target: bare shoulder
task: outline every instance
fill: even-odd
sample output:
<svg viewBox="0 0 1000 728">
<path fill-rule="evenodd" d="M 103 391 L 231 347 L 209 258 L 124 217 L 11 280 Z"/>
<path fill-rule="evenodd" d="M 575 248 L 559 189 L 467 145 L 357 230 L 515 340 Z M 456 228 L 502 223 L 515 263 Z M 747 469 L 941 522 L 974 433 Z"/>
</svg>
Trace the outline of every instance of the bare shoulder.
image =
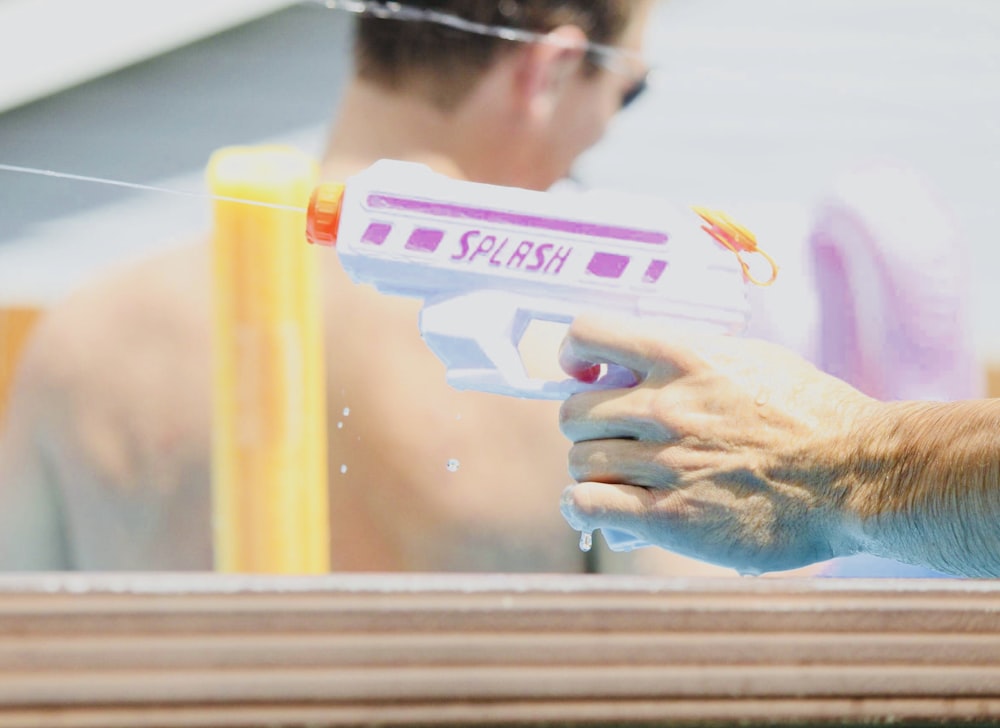
<svg viewBox="0 0 1000 728">
<path fill-rule="evenodd" d="M 45 312 L 20 362 L 0 451 L 0 500 L 3 504 L 0 563 L 59 569 L 71 563 L 81 568 L 123 568 L 154 565 L 191 567 L 205 565 L 206 465 L 209 421 L 210 325 L 208 246 L 195 242 L 123 267 L 77 290 Z M 201 525 L 178 547 L 161 531 L 175 529 L 180 521 Z M 65 538 L 65 553 L 51 550 Z M 170 514 L 184 513 L 186 522 Z"/>
<path fill-rule="evenodd" d="M 52 306 L 41 319 L 27 351 L 24 378 L 45 390 L 80 386 L 92 378 L 99 380 L 127 375 L 138 357 L 145 357 L 200 338 L 209 314 L 208 253 L 205 244 L 193 242 L 122 267 L 85 285 Z"/>
<path fill-rule="evenodd" d="M 209 414 L 210 350 L 211 319 L 208 244 L 196 241 L 123 267 L 77 290 L 45 313 L 26 352 L 17 389 L 24 389 L 20 412 L 35 419 L 35 425 L 52 444 L 57 458 L 81 473 L 92 473 L 104 484 L 135 482 L 147 459 L 167 445 L 187 446 L 204 437 Z"/>
</svg>

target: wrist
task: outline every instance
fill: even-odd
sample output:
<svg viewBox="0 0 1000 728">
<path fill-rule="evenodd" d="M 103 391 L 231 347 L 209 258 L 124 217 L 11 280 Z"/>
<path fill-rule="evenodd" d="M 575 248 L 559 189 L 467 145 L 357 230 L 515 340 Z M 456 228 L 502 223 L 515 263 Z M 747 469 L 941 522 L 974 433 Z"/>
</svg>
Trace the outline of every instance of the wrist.
<svg viewBox="0 0 1000 728">
<path fill-rule="evenodd" d="M 849 536 L 853 553 L 866 553 L 877 556 L 896 557 L 888 535 L 895 530 L 894 525 L 900 514 L 906 511 L 904 483 L 915 477 L 914 464 L 907 460 L 907 448 L 912 445 L 912 435 L 904 424 L 926 407 L 925 403 L 903 402 L 875 402 L 858 417 L 847 436 L 848 441 L 843 448 L 844 458 L 841 464 L 842 514 L 845 529 Z"/>
<path fill-rule="evenodd" d="M 823 451 L 828 459 L 826 469 L 831 475 L 831 501 L 834 506 L 829 522 L 831 548 L 837 556 L 848 556 L 863 553 L 880 555 L 881 549 L 873 535 L 878 533 L 878 522 L 881 516 L 878 492 L 882 481 L 889 476 L 884 464 L 895 449 L 898 417 L 902 416 L 896 404 L 865 398 L 851 406 L 838 431 L 834 432 L 831 439 L 823 444 Z"/>
<path fill-rule="evenodd" d="M 869 515 L 858 505 L 870 503 L 874 476 L 879 476 L 867 464 L 871 459 L 868 450 L 870 434 L 892 422 L 891 406 L 855 392 L 846 397 L 839 391 L 826 400 L 827 408 L 811 424 L 811 434 L 779 458 L 780 467 L 776 479 L 794 482 L 809 495 L 806 516 L 807 527 L 817 547 L 816 557 L 820 560 L 869 552 L 872 546 L 866 521 Z"/>
<path fill-rule="evenodd" d="M 853 452 L 844 469 L 852 484 L 844 509 L 856 527 L 858 550 L 951 573 L 973 575 L 995 575 L 1000 567 L 997 560 L 1000 549 L 996 528 L 996 513 L 1000 513 L 997 484 L 998 449 L 996 439 L 1000 417 L 996 402 L 986 400 L 961 402 L 904 402 L 880 403 L 855 431 Z"/>
</svg>

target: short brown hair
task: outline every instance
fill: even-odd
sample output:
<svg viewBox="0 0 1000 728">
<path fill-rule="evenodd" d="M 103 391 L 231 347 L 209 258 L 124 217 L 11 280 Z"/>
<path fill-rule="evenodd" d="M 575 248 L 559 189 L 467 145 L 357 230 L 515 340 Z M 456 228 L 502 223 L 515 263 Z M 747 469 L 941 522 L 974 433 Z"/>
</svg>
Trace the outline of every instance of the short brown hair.
<svg viewBox="0 0 1000 728">
<path fill-rule="evenodd" d="M 425 90 L 432 102 L 444 109 L 454 108 L 471 89 L 482 72 L 492 64 L 501 52 L 512 47 L 514 42 L 471 33 L 430 22 L 413 22 L 362 16 L 357 23 L 354 52 L 356 72 L 359 77 L 393 90 L 417 85 Z M 544 33 L 566 24 L 578 25 L 592 42 L 613 45 L 625 30 L 631 17 L 635 0 L 404 0 L 403 4 L 451 14 L 476 23 L 517 28 Z"/>
</svg>

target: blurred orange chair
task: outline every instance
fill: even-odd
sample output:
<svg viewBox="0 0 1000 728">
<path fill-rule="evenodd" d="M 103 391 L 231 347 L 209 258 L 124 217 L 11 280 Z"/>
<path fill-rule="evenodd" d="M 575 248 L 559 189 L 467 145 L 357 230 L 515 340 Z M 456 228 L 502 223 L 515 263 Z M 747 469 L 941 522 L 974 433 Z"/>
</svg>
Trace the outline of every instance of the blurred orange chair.
<svg viewBox="0 0 1000 728">
<path fill-rule="evenodd" d="M 25 305 L 0 306 L 0 424 L 2 419 L 13 382 L 18 361 L 32 328 L 42 313 L 42 307 Z"/>
<path fill-rule="evenodd" d="M 993 361 L 989 363 L 986 368 L 986 388 L 987 396 L 994 398 L 1000 397 L 1000 362 Z"/>
</svg>

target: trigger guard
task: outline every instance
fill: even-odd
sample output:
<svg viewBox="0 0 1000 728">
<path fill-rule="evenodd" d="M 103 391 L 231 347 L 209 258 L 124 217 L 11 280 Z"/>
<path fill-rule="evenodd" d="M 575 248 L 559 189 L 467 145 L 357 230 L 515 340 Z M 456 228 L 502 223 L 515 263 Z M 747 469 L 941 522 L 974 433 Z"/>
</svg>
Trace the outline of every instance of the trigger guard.
<svg viewBox="0 0 1000 728">
<path fill-rule="evenodd" d="M 526 297 L 495 290 L 483 290 L 436 301 L 423 308 L 420 315 L 420 334 L 447 369 L 447 382 L 456 389 L 479 391 L 530 399 L 561 400 L 579 392 L 630 387 L 638 382 L 630 370 L 610 364 L 598 382 L 588 383 L 570 378 L 555 381 L 529 377 L 518 349 L 522 337 L 532 321 L 545 321 L 568 324 L 587 307 L 562 301 Z"/>
</svg>

